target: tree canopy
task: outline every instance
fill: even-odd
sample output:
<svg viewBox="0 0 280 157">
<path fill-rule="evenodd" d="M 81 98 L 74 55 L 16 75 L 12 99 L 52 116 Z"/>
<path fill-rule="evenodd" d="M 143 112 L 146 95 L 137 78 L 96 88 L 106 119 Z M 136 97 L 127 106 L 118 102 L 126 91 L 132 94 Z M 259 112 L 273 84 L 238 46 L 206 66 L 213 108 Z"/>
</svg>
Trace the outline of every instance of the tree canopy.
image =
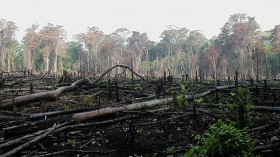
<svg viewBox="0 0 280 157">
<path fill-rule="evenodd" d="M 76 71 L 82 71 L 86 73 L 98 74 L 103 70 L 117 64 L 122 64 L 134 67 L 134 70 L 143 75 L 148 72 L 152 75 L 157 76 L 161 76 L 163 71 L 172 70 L 173 75 L 179 76 L 188 74 L 193 79 L 197 73 L 201 79 L 209 77 L 216 79 L 233 76 L 235 71 L 239 71 L 241 75 L 244 79 L 253 78 L 274 78 L 280 75 L 280 24 L 269 30 L 265 31 L 261 31 L 259 25 L 254 17 L 249 16 L 246 14 L 237 13 L 230 16 L 221 29 L 219 34 L 210 39 L 206 38 L 202 31 L 185 28 L 180 28 L 170 25 L 161 33 L 159 42 L 155 42 L 150 40 L 145 32 L 132 31 L 126 28 L 120 28 L 108 35 L 98 28 L 94 26 L 88 27 L 87 31 L 74 35 L 73 40 L 66 40 L 66 33 L 63 26 L 55 25 L 50 23 L 43 27 L 33 24 L 25 32 L 22 42 L 16 41 L 15 34 L 18 28 L 15 23 L 1 19 L 0 22 L 0 71 L 6 71 L 29 70 L 39 73 L 43 72 L 62 73 L 63 70 Z"/>
</svg>

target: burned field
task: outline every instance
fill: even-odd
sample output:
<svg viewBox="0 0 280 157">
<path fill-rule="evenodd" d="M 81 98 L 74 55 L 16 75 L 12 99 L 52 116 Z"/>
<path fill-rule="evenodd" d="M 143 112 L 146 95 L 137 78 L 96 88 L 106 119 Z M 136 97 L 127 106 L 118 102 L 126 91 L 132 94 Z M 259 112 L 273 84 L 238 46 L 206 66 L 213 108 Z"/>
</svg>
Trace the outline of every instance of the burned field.
<svg viewBox="0 0 280 157">
<path fill-rule="evenodd" d="M 214 123 L 219 119 L 227 123 L 233 122 L 241 129 L 245 128 L 251 138 L 256 141 L 253 151 L 254 155 L 265 156 L 276 156 L 280 154 L 279 136 L 280 130 L 279 124 L 280 86 L 279 80 L 264 80 L 260 81 L 248 80 L 240 80 L 236 73 L 235 79 L 221 80 L 192 80 L 185 78 L 163 77 L 159 79 L 144 78 L 135 73 L 131 74 L 129 67 L 119 66 L 126 69 L 130 76 L 129 78 L 110 76 L 109 69 L 100 75 L 95 77 L 87 76 L 74 76 L 65 72 L 63 76 L 34 75 L 26 72 L 3 73 L 0 82 L 0 108 L 0 134 L 1 139 L 0 144 L 1 156 L 152 156 L 183 155 L 191 148 L 197 144 L 196 135 L 202 135 Z"/>
</svg>

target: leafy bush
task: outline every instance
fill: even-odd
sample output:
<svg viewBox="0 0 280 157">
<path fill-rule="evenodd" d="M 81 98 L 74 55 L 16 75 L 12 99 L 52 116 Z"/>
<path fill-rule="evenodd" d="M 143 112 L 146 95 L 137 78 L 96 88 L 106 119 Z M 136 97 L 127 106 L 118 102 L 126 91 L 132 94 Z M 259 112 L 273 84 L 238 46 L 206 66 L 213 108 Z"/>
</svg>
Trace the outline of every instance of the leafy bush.
<svg viewBox="0 0 280 157">
<path fill-rule="evenodd" d="M 184 84 L 181 84 L 181 86 L 180 84 L 181 90 L 184 95 L 188 94 L 189 90 L 190 89 L 186 88 Z"/>
<path fill-rule="evenodd" d="M 202 103 L 204 99 L 201 97 L 199 99 L 195 99 L 195 102 L 199 103 L 198 104 Z"/>
<path fill-rule="evenodd" d="M 190 149 L 185 155 L 185 157 L 238 157 L 248 156 L 247 157 L 253 156 L 252 151 L 254 147 L 255 143 L 255 141 L 250 138 L 246 131 L 242 130 L 240 130 L 231 124 L 228 125 L 223 123 L 220 119 L 214 124 L 210 127 L 210 128 L 203 136 L 197 135 L 195 138 L 200 146 L 196 146 Z"/>
<path fill-rule="evenodd" d="M 185 107 L 186 104 L 188 104 L 185 100 L 185 95 L 187 95 L 189 90 L 190 89 L 186 88 L 184 84 L 182 84 L 180 85 L 181 89 L 181 93 L 178 97 L 177 95 L 177 99 L 178 107 L 180 110 Z"/>
<path fill-rule="evenodd" d="M 184 107 L 185 101 L 184 95 L 181 95 L 177 96 L 177 98 L 178 108 L 181 109 Z"/>
<path fill-rule="evenodd" d="M 67 143 L 68 147 L 71 149 L 76 149 L 77 145 L 77 143 L 76 139 L 70 139 L 72 140 L 68 140 Z"/>
<path fill-rule="evenodd" d="M 176 147 L 174 146 L 172 146 L 167 149 L 167 150 L 169 154 L 175 154 L 176 152 Z"/>
<path fill-rule="evenodd" d="M 139 92 L 143 89 L 142 88 L 141 84 L 135 84 L 133 87 L 135 91 Z"/>
<path fill-rule="evenodd" d="M 245 110 L 244 113 L 246 120 L 247 126 L 251 126 L 253 125 L 252 120 L 253 117 L 252 116 L 253 110 L 252 112 L 253 104 L 250 97 L 249 89 L 242 87 L 238 87 L 235 93 L 231 93 L 230 92 L 231 98 L 228 103 L 230 107 L 229 108 L 229 115 L 231 115 L 233 119 L 237 120 L 238 116 L 238 109 L 237 109 L 239 105 L 243 105 Z"/>
</svg>

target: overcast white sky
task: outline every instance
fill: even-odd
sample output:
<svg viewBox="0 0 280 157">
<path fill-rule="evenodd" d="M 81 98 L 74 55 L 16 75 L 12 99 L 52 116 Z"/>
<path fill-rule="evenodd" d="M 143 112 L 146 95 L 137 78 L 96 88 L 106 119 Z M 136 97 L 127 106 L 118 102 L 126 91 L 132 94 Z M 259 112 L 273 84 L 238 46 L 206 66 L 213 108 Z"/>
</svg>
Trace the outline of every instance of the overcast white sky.
<svg viewBox="0 0 280 157">
<path fill-rule="evenodd" d="M 15 22 L 19 29 L 17 33 L 17 38 L 20 39 L 24 35 L 24 31 L 33 24 L 39 24 L 43 27 L 47 23 L 52 23 L 56 25 L 62 25 L 68 34 L 68 39 L 71 39 L 73 34 L 86 32 L 87 27 L 95 26 L 107 34 L 113 33 L 116 29 L 124 27 L 132 31 L 138 31 L 142 33 L 146 32 L 151 40 L 155 41 L 159 41 L 159 37 L 163 30 L 169 25 L 174 25 L 178 27 L 185 27 L 191 30 L 201 30 L 207 38 L 220 34 L 220 29 L 228 19 L 230 15 L 237 13 L 246 13 L 250 16 L 254 16 L 260 25 L 262 30 L 266 30 L 273 29 L 275 25 L 280 24 L 280 0 L 0 0 L 0 18 Z"/>
</svg>

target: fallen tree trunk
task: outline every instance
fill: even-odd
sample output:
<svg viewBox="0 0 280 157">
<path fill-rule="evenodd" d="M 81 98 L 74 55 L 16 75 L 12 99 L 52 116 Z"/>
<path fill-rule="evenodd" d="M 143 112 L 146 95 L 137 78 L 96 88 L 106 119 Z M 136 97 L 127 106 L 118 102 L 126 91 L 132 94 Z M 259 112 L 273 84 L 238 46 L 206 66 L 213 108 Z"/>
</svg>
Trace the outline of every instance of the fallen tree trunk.
<svg viewBox="0 0 280 157">
<path fill-rule="evenodd" d="M 144 102 L 140 102 L 122 106 L 109 107 L 105 107 L 100 109 L 80 113 L 76 113 L 71 115 L 65 115 L 60 117 L 56 117 L 49 119 L 33 122 L 29 124 L 23 124 L 19 126 L 10 127 L 8 128 L 4 128 L 4 135 L 5 139 L 11 138 L 15 135 L 23 134 L 24 133 L 29 132 L 27 133 L 34 132 L 35 128 L 37 130 L 47 127 L 53 124 L 58 122 L 60 123 L 74 121 L 84 121 L 92 119 L 97 117 L 115 114 L 115 113 L 123 111 L 130 111 L 134 110 L 145 109 L 155 107 L 159 105 L 168 104 L 173 102 L 173 98 L 164 98 L 162 99 L 157 99 Z M 222 86 L 224 87 L 217 87 L 208 91 L 199 94 L 193 95 L 187 95 L 185 96 L 185 100 L 192 100 L 192 99 L 201 97 L 218 91 L 223 89 L 232 88 L 227 86 Z"/>
<path fill-rule="evenodd" d="M 171 103 L 173 100 L 173 98 L 166 98 L 164 99 L 158 99 L 145 102 L 136 103 L 124 106 L 116 107 L 110 107 L 102 108 L 98 110 L 81 113 L 74 114 L 72 117 L 74 120 L 84 121 L 82 120 L 88 120 L 97 117 L 106 115 L 113 114 L 117 112 L 124 111 L 128 111 L 142 109 L 154 107 L 158 105 L 163 104 Z"/>
<path fill-rule="evenodd" d="M 116 107 L 108 107 L 93 111 L 86 112 L 82 113 L 78 113 L 73 115 L 73 119 L 76 120 L 86 120 L 94 118 L 100 116 L 111 114 L 122 111 L 128 111 L 141 109 L 145 108 L 149 108 L 162 104 L 166 104 L 171 103 L 173 102 L 173 98 L 165 98 L 161 99 L 151 100 L 149 101 L 131 104 L 126 106 Z M 187 95 L 185 96 L 185 100 L 189 100 L 205 96 L 218 91 L 221 90 L 232 88 L 233 87 L 226 86 L 222 86 L 220 87 L 216 87 L 215 89 L 211 89 L 205 92 L 191 96 L 192 95 Z"/>
<path fill-rule="evenodd" d="M 27 147 L 28 147 L 33 144 L 46 137 L 47 136 L 57 128 L 61 126 L 62 126 L 62 124 L 58 125 L 54 124 L 53 127 L 49 128 L 46 132 L 41 135 L 40 135 L 33 139 L 25 143 L 10 151 L 0 156 L 1 157 L 8 157 L 13 155 L 19 151 Z"/>
<path fill-rule="evenodd" d="M 280 107 L 265 106 L 253 106 L 253 110 L 255 111 L 259 111 L 274 112 L 280 112 Z"/>
<path fill-rule="evenodd" d="M 278 143 L 274 144 L 273 144 L 258 146 L 256 146 L 253 151 L 255 153 L 260 153 L 261 151 L 270 150 L 279 149 L 280 148 L 280 144 Z"/>
<path fill-rule="evenodd" d="M 52 126 L 52 125 L 56 123 L 58 124 L 70 122 L 72 121 L 72 119 L 71 115 L 63 115 L 65 116 L 61 116 L 48 119 L 31 122 L 25 123 L 20 125 L 4 128 L 3 127 L 4 133 L 4 140 L 7 140 L 13 137 L 18 136 L 22 136 L 23 134 L 32 133 L 40 130 L 45 129 Z"/>
<path fill-rule="evenodd" d="M 36 81 L 39 80 L 48 80 L 49 79 L 53 80 L 56 78 L 52 77 L 47 77 L 49 78 L 33 78 L 20 80 L 10 84 L 8 84 L 5 86 L 12 87 L 19 84 L 23 83 Z"/>
<path fill-rule="evenodd" d="M 262 131 L 270 127 L 278 124 L 278 122 L 274 122 L 274 123 L 267 124 L 257 127 L 250 129 L 249 132 L 251 134 Z"/>
<path fill-rule="evenodd" d="M 251 107 L 253 111 L 262 112 L 280 112 L 280 107 L 266 106 L 251 106 Z M 237 109 L 238 105 L 234 104 L 233 105 L 231 104 L 232 105 L 224 104 L 214 104 L 200 103 L 202 104 L 198 104 L 196 105 L 207 107 L 219 108 L 219 107 L 223 108 L 224 107 L 230 108 L 231 107 L 236 107 Z"/>
<path fill-rule="evenodd" d="M 193 97 L 194 99 L 209 95 L 210 94 L 212 94 L 220 91 L 227 90 L 235 88 L 234 86 L 219 86 L 221 87 L 216 87 L 213 89 L 211 89 L 207 91 L 203 92 L 199 94 L 194 95 Z"/>
<path fill-rule="evenodd" d="M 230 123 L 231 121 L 222 117 L 209 112 L 203 110 L 199 110 L 197 111 L 208 115 L 209 116 L 210 116 L 216 119 L 220 119 L 226 122 Z"/>
<path fill-rule="evenodd" d="M 62 87 L 57 89 L 53 91 L 44 92 L 40 93 L 36 93 L 28 95 L 20 96 L 16 97 L 12 99 L 8 99 L 0 101 L 0 108 L 6 108 L 10 107 L 14 105 L 16 106 L 28 103 L 44 100 L 51 100 L 55 99 L 61 95 L 63 93 L 69 92 L 74 90 L 79 86 L 89 81 L 86 79 L 82 79 L 75 82 L 70 86 Z"/>
<path fill-rule="evenodd" d="M 7 141 L 8 142 L 2 141 L 4 142 L 0 144 L 0 149 L 2 149 L 9 146 L 23 142 L 27 139 L 29 139 L 35 136 L 37 136 L 43 133 L 45 131 L 41 130 L 32 134 L 28 134 L 24 136 L 11 140 Z"/>
<path fill-rule="evenodd" d="M 139 118 L 141 116 L 126 116 L 124 117 L 119 118 L 103 121 L 99 122 L 87 123 L 83 123 L 70 125 L 62 127 L 54 131 L 54 134 L 64 131 L 68 130 L 72 130 L 78 128 L 83 128 L 96 126 L 100 126 L 112 124 L 128 120 L 129 119 L 135 118 Z"/>
</svg>

